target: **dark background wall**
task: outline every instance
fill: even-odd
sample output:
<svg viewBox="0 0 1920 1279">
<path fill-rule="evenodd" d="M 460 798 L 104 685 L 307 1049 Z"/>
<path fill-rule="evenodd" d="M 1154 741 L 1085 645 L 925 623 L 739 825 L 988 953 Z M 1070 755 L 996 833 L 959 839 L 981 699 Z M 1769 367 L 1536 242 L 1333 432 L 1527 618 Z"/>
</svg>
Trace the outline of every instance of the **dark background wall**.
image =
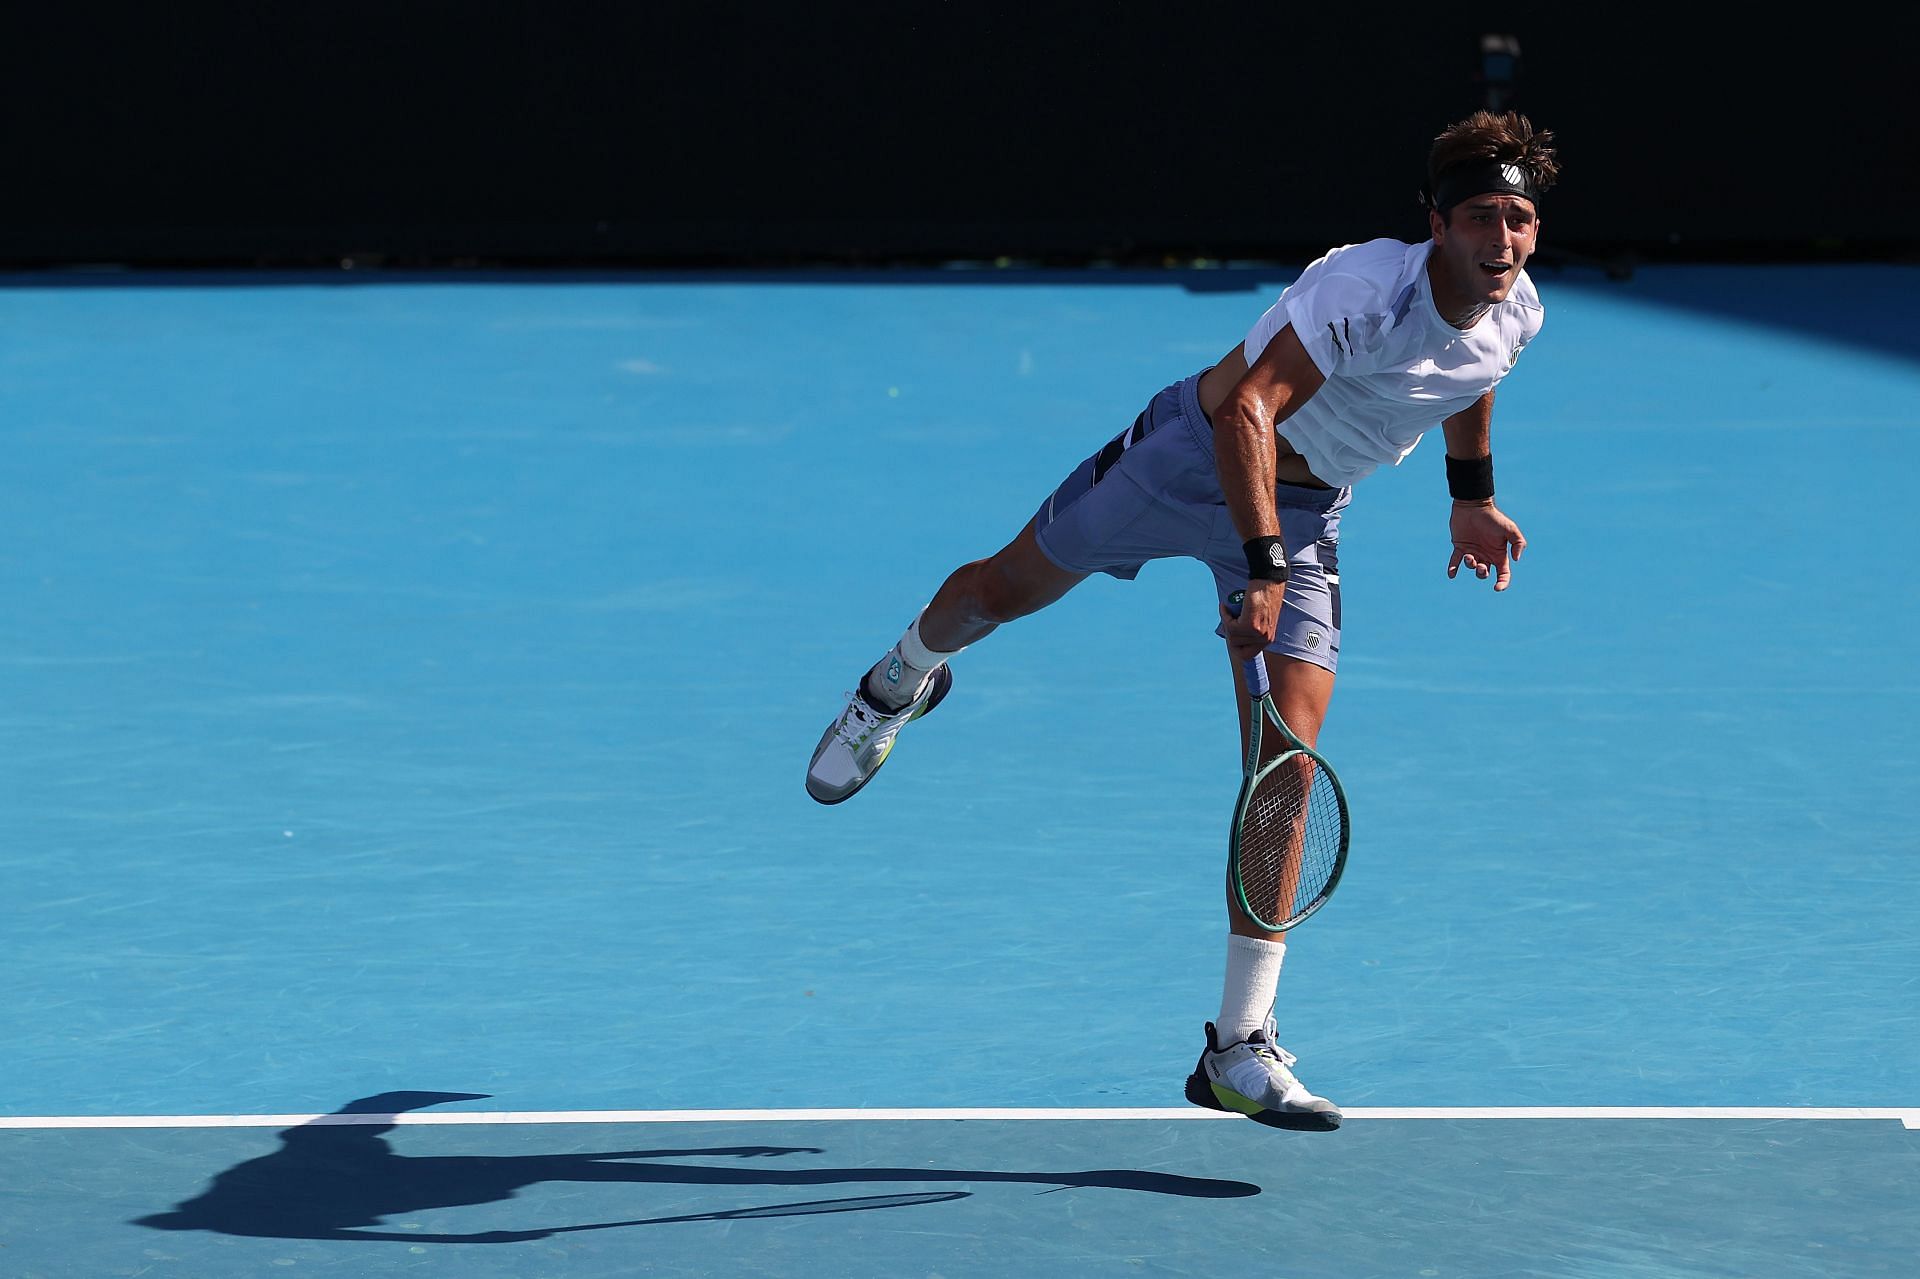
<svg viewBox="0 0 1920 1279">
<path fill-rule="evenodd" d="M 0 96 L 8 163 L 0 254 L 9 264 L 311 264 L 355 257 L 398 264 L 662 264 L 919 261 L 1006 256 L 1038 261 L 1289 258 L 1378 234 L 1424 235 L 1414 195 L 1432 134 L 1489 99 L 1481 36 L 1511 32 L 1521 52 L 1508 100 L 1559 137 L 1567 174 L 1543 210 L 1548 243 L 1587 254 L 1675 257 L 1908 257 L 1920 252 L 1920 45 L 1914 20 L 1796 11 L 1790 25 L 1747 11 L 1692 16 L 1655 5 L 1478 7 L 899 3 L 891 6 L 471 2 L 464 4 L 43 6 L 7 18 Z"/>
</svg>

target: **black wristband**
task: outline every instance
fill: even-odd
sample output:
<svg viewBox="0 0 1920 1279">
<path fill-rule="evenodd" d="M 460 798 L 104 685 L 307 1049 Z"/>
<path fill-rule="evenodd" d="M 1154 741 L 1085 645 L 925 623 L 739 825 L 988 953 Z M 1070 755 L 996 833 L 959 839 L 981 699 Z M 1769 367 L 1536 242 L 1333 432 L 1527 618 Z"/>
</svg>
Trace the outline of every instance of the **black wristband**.
<svg viewBox="0 0 1920 1279">
<path fill-rule="evenodd" d="M 1243 544 L 1248 563 L 1248 577 L 1250 581 L 1259 580 L 1284 582 L 1288 580 L 1287 552 L 1284 538 L 1277 536 L 1260 536 L 1248 540 Z"/>
<path fill-rule="evenodd" d="M 1446 457 L 1447 480 L 1452 499 L 1460 501 L 1486 501 L 1494 497 L 1494 484 L 1491 454 L 1477 459 L 1458 459 L 1450 455 Z"/>
</svg>

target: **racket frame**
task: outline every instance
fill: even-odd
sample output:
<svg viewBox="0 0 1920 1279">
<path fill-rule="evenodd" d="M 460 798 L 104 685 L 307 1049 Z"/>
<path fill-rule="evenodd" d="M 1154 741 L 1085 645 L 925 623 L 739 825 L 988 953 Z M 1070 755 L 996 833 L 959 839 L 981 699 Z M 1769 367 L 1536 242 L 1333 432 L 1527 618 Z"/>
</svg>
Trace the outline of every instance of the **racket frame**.
<svg viewBox="0 0 1920 1279">
<path fill-rule="evenodd" d="M 1250 700 L 1248 740 L 1241 787 L 1234 807 L 1229 842 L 1229 888 L 1235 903 L 1250 922 L 1270 932 L 1284 932 L 1298 925 L 1321 908 L 1331 897 L 1343 875 L 1350 844 L 1350 816 L 1348 802 L 1338 776 L 1322 755 L 1302 741 L 1287 725 L 1274 701 L 1263 653 L 1246 660 L 1242 668 Z M 1280 922 L 1267 921 L 1248 904 L 1240 869 L 1240 844 L 1248 807 L 1257 787 L 1277 768 L 1288 765 L 1299 756 L 1306 756 L 1326 777 L 1339 808 L 1339 844 L 1327 883 L 1306 906 Z M 1261 763 L 1264 723 L 1270 719 L 1287 748 L 1265 763 Z"/>
</svg>

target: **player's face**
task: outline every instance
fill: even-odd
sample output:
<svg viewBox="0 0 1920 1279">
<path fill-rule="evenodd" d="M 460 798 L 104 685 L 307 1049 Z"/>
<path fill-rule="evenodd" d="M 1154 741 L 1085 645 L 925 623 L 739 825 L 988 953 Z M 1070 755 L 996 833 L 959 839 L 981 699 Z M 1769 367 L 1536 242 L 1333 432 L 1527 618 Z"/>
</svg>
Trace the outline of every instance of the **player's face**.
<svg viewBox="0 0 1920 1279">
<path fill-rule="evenodd" d="M 1436 213 L 1429 213 L 1433 234 L 1447 275 L 1462 301 L 1485 306 L 1505 299 L 1535 247 L 1540 222 L 1532 202 L 1522 197 L 1504 194 L 1489 194 L 1468 199 L 1451 209 L 1444 220 Z"/>
</svg>

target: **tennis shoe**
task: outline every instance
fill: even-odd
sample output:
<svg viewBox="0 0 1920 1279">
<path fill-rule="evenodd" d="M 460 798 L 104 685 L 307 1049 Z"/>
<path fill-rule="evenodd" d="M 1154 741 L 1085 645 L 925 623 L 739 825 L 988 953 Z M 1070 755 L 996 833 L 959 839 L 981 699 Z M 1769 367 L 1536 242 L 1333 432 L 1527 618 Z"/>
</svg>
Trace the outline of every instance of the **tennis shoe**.
<svg viewBox="0 0 1920 1279">
<path fill-rule="evenodd" d="M 1339 1127 L 1343 1114 L 1333 1102 L 1313 1094 L 1291 1073 L 1296 1057 L 1273 1043 L 1274 1023 L 1270 1018 L 1265 1026 L 1240 1043 L 1218 1047 L 1217 1032 L 1212 1022 L 1205 1025 L 1208 1044 L 1186 1084 L 1186 1097 L 1191 1103 L 1211 1109 L 1240 1113 L 1264 1125 L 1291 1130 L 1324 1131 Z"/>
<path fill-rule="evenodd" d="M 823 804 L 837 804 L 851 797 L 869 782 L 890 755 L 900 730 L 909 722 L 931 712 L 942 701 L 953 684 L 949 668 L 942 664 L 929 675 L 910 703 L 896 711 L 888 711 L 870 702 L 863 685 L 848 695 L 848 705 L 822 737 L 812 757 L 805 784 L 809 796 Z"/>
</svg>

